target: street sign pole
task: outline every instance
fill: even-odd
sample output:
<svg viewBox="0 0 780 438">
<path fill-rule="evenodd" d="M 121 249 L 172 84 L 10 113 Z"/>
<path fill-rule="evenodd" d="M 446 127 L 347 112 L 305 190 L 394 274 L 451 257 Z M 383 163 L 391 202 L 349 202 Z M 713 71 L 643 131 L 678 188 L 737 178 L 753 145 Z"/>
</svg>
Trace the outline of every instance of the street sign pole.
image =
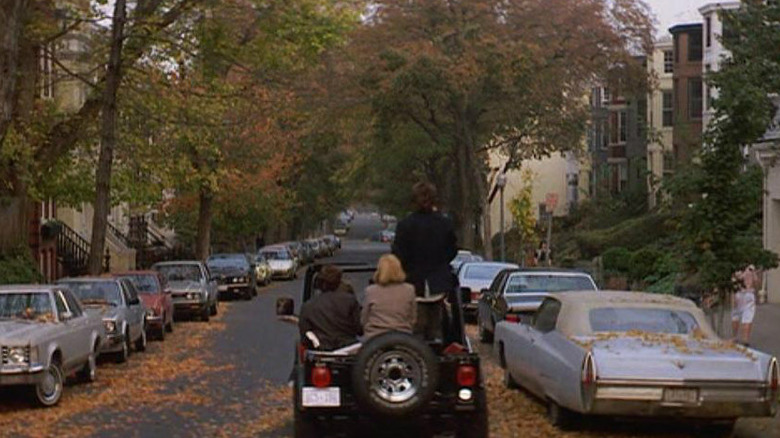
<svg viewBox="0 0 780 438">
<path fill-rule="evenodd" d="M 496 183 L 500 191 L 500 260 L 505 263 L 506 259 L 505 234 L 505 221 L 504 214 L 505 216 L 504 193 L 505 187 L 507 182 L 506 175 L 502 173 L 497 178 Z"/>
</svg>

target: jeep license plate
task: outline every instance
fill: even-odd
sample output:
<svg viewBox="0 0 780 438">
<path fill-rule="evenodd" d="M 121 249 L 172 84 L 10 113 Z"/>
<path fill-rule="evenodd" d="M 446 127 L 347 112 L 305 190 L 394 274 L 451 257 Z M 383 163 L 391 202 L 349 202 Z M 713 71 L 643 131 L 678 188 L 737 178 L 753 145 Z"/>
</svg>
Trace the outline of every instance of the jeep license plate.
<svg viewBox="0 0 780 438">
<path fill-rule="evenodd" d="M 302 390 L 302 407 L 340 407 L 340 388 L 324 388 L 304 387 Z"/>
<path fill-rule="evenodd" d="M 698 390 L 693 388 L 665 388 L 663 400 L 667 403 L 696 404 L 698 401 Z"/>
</svg>

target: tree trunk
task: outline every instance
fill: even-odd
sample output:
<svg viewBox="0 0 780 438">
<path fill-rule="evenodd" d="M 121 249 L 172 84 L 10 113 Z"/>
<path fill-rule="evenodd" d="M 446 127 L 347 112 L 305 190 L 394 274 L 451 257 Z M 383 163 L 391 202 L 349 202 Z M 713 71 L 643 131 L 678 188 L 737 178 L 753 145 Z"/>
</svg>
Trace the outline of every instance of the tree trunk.
<svg viewBox="0 0 780 438">
<path fill-rule="evenodd" d="M 198 226 L 196 242 L 196 256 L 198 260 L 205 261 L 210 254 L 210 244 L 211 226 L 213 214 L 213 193 L 209 187 L 201 186 L 199 196 L 199 205 Z"/>
<path fill-rule="evenodd" d="M 112 21 L 111 45 L 106 74 L 106 81 L 101 110 L 101 121 L 100 152 L 98 166 L 96 172 L 96 194 L 92 226 L 91 249 L 88 262 L 88 272 L 95 276 L 103 271 L 103 253 L 105 248 L 108 217 L 110 210 L 110 187 L 114 149 L 116 142 L 117 94 L 122 78 L 122 51 L 124 40 L 124 31 L 126 8 L 126 0 L 116 0 Z"/>
<path fill-rule="evenodd" d="M 0 10 L 0 145 L 2 145 L 14 114 L 16 99 L 16 90 L 18 70 L 20 42 L 24 21 L 28 6 L 28 0 L 3 0 Z"/>
<path fill-rule="evenodd" d="M 469 172 L 467 160 L 468 151 L 467 150 L 468 146 L 462 140 L 456 147 L 456 162 L 458 185 L 458 195 L 455 203 L 457 213 L 459 220 L 459 231 L 461 244 L 460 246 L 470 250 L 474 250 L 474 219 L 473 210 L 470 201 L 472 199 L 471 192 L 471 181 L 469 177 Z"/>
</svg>

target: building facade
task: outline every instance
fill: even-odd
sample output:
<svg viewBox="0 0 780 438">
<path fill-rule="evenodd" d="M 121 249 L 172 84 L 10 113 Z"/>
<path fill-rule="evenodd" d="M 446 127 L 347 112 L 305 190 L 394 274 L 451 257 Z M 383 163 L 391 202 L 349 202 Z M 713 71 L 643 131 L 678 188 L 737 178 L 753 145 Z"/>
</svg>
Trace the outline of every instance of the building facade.
<svg viewBox="0 0 780 438">
<path fill-rule="evenodd" d="M 716 72 L 720 70 L 720 66 L 729 55 L 728 51 L 722 45 L 721 38 L 724 32 L 729 30 L 724 28 L 724 24 L 719 13 L 724 10 L 732 10 L 740 7 L 740 2 L 736 1 L 722 2 L 708 4 L 699 9 L 703 19 L 702 37 L 704 46 L 702 63 L 704 79 L 703 90 L 703 109 L 702 126 L 705 131 L 713 115 L 712 101 L 717 98 L 718 93 L 717 89 L 706 84 L 707 75 L 712 72 Z"/>
<path fill-rule="evenodd" d="M 701 23 L 676 25 L 669 30 L 672 35 L 674 55 L 673 76 L 674 104 L 673 149 L 674 167 L 690 163 L 701 146 L 702 136 L 703 98 L 702 62 L 703 54 L 703 27 Z"/>
<path fill-rule="evenodd" d="M 673 128 L 674 124 L 674 84 L 673 80 L 674 64 L 674 46 L 671 37 L 667 36 L 657 40 L 648 63 L 648 73 L 652 80 L 653 84 L 648 96 L 647 124 L 649 128 L 647 152 L 647 170 L 648 206 L 653 209 L 658 203 L 658 193 L 662 181 L 674 172 Z"/>
</svg>

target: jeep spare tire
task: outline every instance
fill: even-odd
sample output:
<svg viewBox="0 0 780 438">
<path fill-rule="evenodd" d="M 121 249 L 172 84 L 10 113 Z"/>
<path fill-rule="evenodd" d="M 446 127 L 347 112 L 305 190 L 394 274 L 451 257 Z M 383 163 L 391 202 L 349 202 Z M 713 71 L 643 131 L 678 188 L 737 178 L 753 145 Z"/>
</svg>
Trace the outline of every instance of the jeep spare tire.
<svg viewBox="0 0 780 438">
<path fill-rule="evenodd" d="M 354 395 L 360 406 L 378 415 L 393 417 L 405 416 L 413 413 L 428 403 L 435 393 L 439 381 L 437 357 L 426 343 L 412 335 L 396 332 L 391 332 L 369 340 L 358 352 L 352 374 L 352 379 Z"/>
</svg>

